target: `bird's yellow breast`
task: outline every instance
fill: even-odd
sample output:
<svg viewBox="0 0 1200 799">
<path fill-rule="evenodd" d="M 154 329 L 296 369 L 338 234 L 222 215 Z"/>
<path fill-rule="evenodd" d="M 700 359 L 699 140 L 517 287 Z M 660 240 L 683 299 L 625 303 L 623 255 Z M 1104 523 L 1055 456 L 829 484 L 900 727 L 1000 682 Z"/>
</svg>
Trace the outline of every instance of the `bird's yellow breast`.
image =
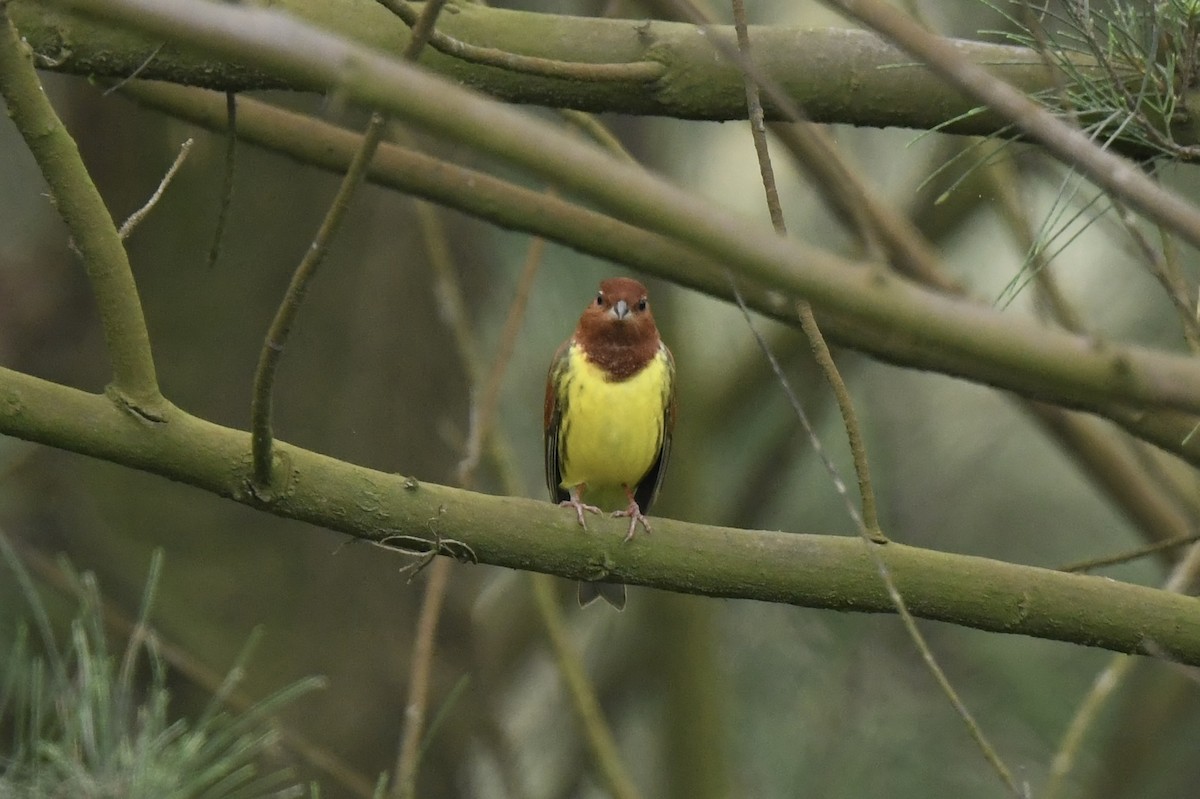
<svg viewBox="0 0 1200 799">
<path fill-rule="evenodd" d="M 634 376 L 620 381 L 609 380 L 604 372 L 589 361 L 578 344 L 571 344 L 560 397 L 565 400 L 559 440 L 562 486 L 566 489 L 586 482 L 589 494 L 626 485 L 633 489 L 657 459 L 663 443 L 665 413 L 670 395 L 670 370 L 665 352 L 660 351 L 650 363 Z"/>
</svg>

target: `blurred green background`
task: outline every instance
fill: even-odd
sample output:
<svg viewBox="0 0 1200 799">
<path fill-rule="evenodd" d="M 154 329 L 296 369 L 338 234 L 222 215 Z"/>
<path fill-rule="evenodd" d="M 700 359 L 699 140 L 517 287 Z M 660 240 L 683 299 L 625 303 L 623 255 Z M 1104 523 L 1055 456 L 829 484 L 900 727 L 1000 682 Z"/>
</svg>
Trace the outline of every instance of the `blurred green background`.
<svg viewBox="0 0 1200 799">
<path fill-rule="evenodd" d="M 895 619 L 631 590 L 627 613 L 574 609 L 573 588 L 563 582 L 561 600 L 633 777 L 647 796 L 989 797 L 1005 795 Z M 287 708 L 286 723 L 372 781 L 395 762 L 422 577 L 408 581 L 402 556 L 122 468 L 0 437 L 0 527 L 25 546 L 95 572 L 111 605 L 134 615 L 152 549 L 167 554 L 154 625 L 198 662 L 223 672 L 256 625 L 266 629 L 244 687 L 256 697 L 308 674 L 327 675 L 329 687 Z M 46 86 L 118 222 L 146 202 L 185 138 L 197 143 L 163 200 L 128 242 L 165 395 L 183 409 L 224 425 L 247 428 L 251 378 L 267 324 L 336 187 L 336 178 L 248 146 L 240 148 L 228 229 L 217 265 L 206 268 L 221 192 L 224 139 L 143 110 L 80 79 L 45 74 Z M 467 428 L 471 389 L 444 319 L 412 199 L 367 186 L 361 192 L 300 314 L 276 388 L 275 431 L 288 442 L 371 467 L 452 484 Z M 888 535 L 914 545 L 1048 567 L 1137 545 L 1137 533 L 1050 440 L 1003 394 L 946 378 L 896 369 L 839 352 L 863 420 Z M 843 503 L 792 414 L 736 308 L 648 279 L 661 331 L 678 361 L 679 419 L 669 472 L 654 514 L 705 523 L 853 535 Z M 602 797 L 542 635 L 525 579 L 494 567 L 455 565 L 437 646 L 432 694 L 434 713 L 465 675 L 468 687 L 448 710 L 423 764 L 420 794 L 429 797 Z M 0 120 L 0 365 L 89 390 L 103 390 L 109 369 L 87 282 L 20 136 Z M 1040 788 L 1064 726 L 1109 654 L 1073 646 L 922 623 L 941 664 L 1021 782 Z M 1145 664 L 1101 721 L 1080 767 L 1078 789 L 1098 798 L 1194 796 L 1200 768 L 1196 685 L 1161 664 Z M 952 271 L 981 297 L 997 299 L 1024 259 L 994 214 L 992 197 L 962 191 L 935 208 L 913 199 L 954 143 L 936 136 L 834 127 L 837 143 L 887 196 L 927 220 Z M 626 271 L 550 244 L 504 386 L 500 418 L 528 497 L 543 498 L 541 408 L 546 366 L 603 277 Z M 604 120 L 643 163 L 729 208 L 766 218 L 747 126 L 613 117 Z M 1110 225 L 1088 229 L 1057 261 L 1062 284 L 1100 334 L 1177 348 L 1180 336 L 1163 297 Z M 441 212 L 473 322 L 489 358 L 513 295 L 529 238 Z M 834 461 L 854 485 L 840 422 L 798 331 L 756 319 L 780 355 Z M 780 158 L 776 161 L 790 230 L 809 243 L 845 252 L 849 243 L 815 194 Z M 1035 222 L 1052 212 L 1061 172 L 1027 152 L 1036 173 L 1024 187 Z M 779 3 L 750 9 L 755 22 L 838 24 L 828 13 Z M 365 116 L 317 97 L 268 98 L 359 129 Z M 278 754 L 331 798 L 354 794 L 286 749 Z M 945 26 L 963 35 L 997 23 L 982 7 L 962 4 Z M 173 683 L 177 713 L 196 713 L 206 691 L 180 678 Z M 1161 568 L 1148 562 L 1109 571 L 1118 578 L 1158 584 Z M 480 166 L 470 152 L 423 140 L 425 150 L 453 161 Z M 22 608 L 9 584 L 0 588 L 5 631 Z M 1176 188 L 1195 185 L 1192 167 L 1167 175 Z M 484 468 L 477 489 L 499 493 L 499 479 Z M 1031 313 L 1024 294 L 1007 311 Z"/>
</svg>

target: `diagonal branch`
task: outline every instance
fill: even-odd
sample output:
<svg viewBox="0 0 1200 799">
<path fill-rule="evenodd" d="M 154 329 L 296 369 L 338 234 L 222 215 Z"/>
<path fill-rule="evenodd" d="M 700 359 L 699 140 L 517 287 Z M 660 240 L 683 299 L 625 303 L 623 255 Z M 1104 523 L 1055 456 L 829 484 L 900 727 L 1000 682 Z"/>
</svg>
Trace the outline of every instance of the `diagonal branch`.
<svg viewBox="0 0 1200 799">
<path fill-rule="evenodd" d="M 146 420 L 157 421 L 162 401 L 141 304 L 126 251 L 114 223 L 82 161 L 78 149 L 48 100 L 35 73 L 32 53 L 10 21 L 6 2 L 0 2 L 0 91 L 10 115 L 35 158 L 49 186 L 54 203 L 71 233 L 73 245 L 84 263 L 96 300 L 113 369 L 113 397 Z"/>
<path fill-rule="evenodd" d="M 1157 184 L 1135 164 L 1098 146 L 1081 130 L 1062 121 L 1014 87 L 990 75 L 985 68 L 970 61 L 957 52 L 953 43 L 928 31 L 905 14 L 879 0 L 827 0 L 827 4 L 875 29 L 919 58 L 947 80 L 1013 122 L 1021 130 L 1063 162 L 1077 169 L 1098 185 L 1151 219 L 1161 222 L 1194 246 L 1200 249 L 1200 211 L 1180 196 Z"/>
<path fill-rule="evenodd" d="M 762 287 L 805 298 L 831 319 L 822 325 L 870 340 L 877 349 L 898 336 L 920 353 L 921 366 L 959 375 L 968 362 L 976 379 L 1069 405 L 1098 410 L 1112 404 L 1200 411 L 1200 365 L 1192 359 L 1132 347 L 1098 346 L 1094 341 L 1028 324 L 960 300 L 944 297 L 877 270 L 853 264 L 791 240 L 761 235 L 762 228 L 717 208 L 530 117 L 423 72 L 266 10 L 179 0 L 74 0 L 71 5 L 165 36 L 184 37 L 193 44 L 338 90 L 363 104 L 384 109 L 440 135 L 511 162 L 581 194 L 617 216 L 700 249 Z M 1198 439 L 1184 446 L 1200 450 Z"/>
<path fill-rule="evenodd" d="M 565 201 L 407 149 L 384 143 L 371 164 L 369 179 L 375 183 L 442 204 L 509 229 L 536 234 L 590 254 L 614 261 L 727 301 L 733 300 L 724 265 L 674 241 Z M 244 98 L 239 105 L 238 134 L 245 141 L 291 156 L 299 162 L 339 173 L 344 172 L 358 147 L 359 136 L 330 124 Z M 891 336 L 876 337 L 863 325 L 833 326 L 830 320 L 821 320 L 832 340 L 843 346 L 856 347 L 890 362 L 946 371 L 979 381 L 979 361 L 954 354 L 932 353 L 941 359 L 935 364 L 908 339 Z M 226 123 L 223 98 L 211 92 L 168 85 L 134 82 L 121 89 L 141 104 L 188 120 L 214 131 L 223 131 Z M 1200 459 L 1200 452 L 1188 450 L 1183 441 L 1196 422 L 1183 414 L 1132 414 L 1127 408 L 1096 406 L 1090 409 L 1119 423 L 1132 433 L 1167 450 Z M 793 298 L 748 282 L 741 286 L 746 304 L 759 313 L 788 324 L 796 324 Z"/>
</svg>

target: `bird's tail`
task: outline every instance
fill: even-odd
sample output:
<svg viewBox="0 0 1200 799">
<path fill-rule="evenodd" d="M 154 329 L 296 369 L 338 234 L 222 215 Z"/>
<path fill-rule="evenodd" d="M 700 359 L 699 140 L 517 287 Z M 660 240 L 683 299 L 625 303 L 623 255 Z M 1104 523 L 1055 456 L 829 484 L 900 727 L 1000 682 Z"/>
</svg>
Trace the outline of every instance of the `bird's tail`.
<svg viewBox="0 0 1200 799">
<path fill-rule="evenodd" d="M 623 610 L 626 604 L 626 585 L 621 583 L 593 581 L 595 582 L 578 582 L 578 600 L 580 607 L 586 607 L 598 598 L 602 598 L 618 611 Z"/>
</svg>

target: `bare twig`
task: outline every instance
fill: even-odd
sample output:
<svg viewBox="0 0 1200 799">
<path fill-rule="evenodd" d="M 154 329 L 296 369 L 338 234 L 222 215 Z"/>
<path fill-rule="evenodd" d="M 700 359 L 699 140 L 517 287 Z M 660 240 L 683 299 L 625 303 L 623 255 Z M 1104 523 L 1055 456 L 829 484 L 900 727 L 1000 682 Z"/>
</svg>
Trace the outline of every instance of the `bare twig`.
<svg viewBox="0 0 1200 799">
<path fill-rule="evenodd" d="M 151 63 L 157 56 L 164 46 L 166 42 L 160 42 L 132 72 L 104 90 L 103 96 L 107 96 L 120 89 L 131 81 L 136 79 Z"/>
<path fill-rule="evenodd" d="M 846 501 L 856 525 L 864 527 L 871 539 L 879 543 L 886 541 L 880 528 L 865 447 L 854 406 L 818 325 L 808 302 L 800 301 L 797 306 L 802 328 L 808 338 L 817 362 L 834 392 L 849 439 L 859 484 L 862 508 L 861 517 L 853 507 L 839 472 L 828 458 L 822 458 L 839 492 Z M 770 217 L 776 233 L 784 237 L 787 232 L 776 185 L 765 132 L 763 111 L 757 82 L 748 69 L 743 72 L 750 126 Z M 741 63 L 750 64 L 750 45 L 743 0 L 731 0 Z M 801 408 L 800 404 L 765 340 L 755 332 L 755 339 L 770 361 L 794 408 Z M 818 453 L 823 453 L 823 448 L 810 425 L 805 425 Z M 754 329 L 744 302 L 738 302 L 748 324 Z M 731 273 L 729 278 L 736 295 L 741 298 Z"/>
<path fill-rule="evenodd" d="M 435 275 L 435 287 L 444 318 L 451 329 L 457 351 L 472 385 L 478 387 L 499 386 L 509 361 L 503 354 L 513 346 L 525 305 L 528 281 L 536 270 L 541 247 L 532 244 L 502 335 L 510 340 L 500 342 L 497 356 L 485 374 L 484 361 L 466 311 L 461 289 L 436 212 L 425 204 L 419 204 L 419 210 L 430 249 L 430 259 Z M 583 667 L 567 636 L 554 632 L 562 623 L 560 611 L 547 609 L 540 595 L 547 586 L 539 586 L 536 575 L 530 576 L 541 619 L 546 629 L 569 695 L 576 710 L 589 750 L 608 788 L 615 796 L 636 797 L 632 783 L 620 759 L 592 688 L 583 676 Z M 494 415 L 477 408 L 472 410 L 468 442 L 491 440 L 494 453 L 507 451 L 504 438 L 494 427 Z M 514 495 L 521 493 L 518 481 L 506 458 L 497 458 L 497 465 L 507 493 Z M 449 566 L 447 559 L 438 559 L 430 568 L 433 576 Z M 469 467 L 461 476 L 468 487 L 474 473 L 474 463 L 467 462 Z M 488 393 L 490 389 L 483 388 L 473 393 Z"/>
<path fill-rule="evenodd" d="M 223 174 L 222 190 L 217 219 L 207 261 L 207 269 L 214 268 L 219 257 L 233 200 L 235 184 L 237 148 L 238 143 L 237 122 L 238 95 L 234 92 L 225 92 L 226 124 L 226 145 Z"/>
<path fill-rule="evenodd" d="M 917 626 L 876 545 L 888 543 L 878 520 L 865 445 L 852 400 L 808 303 L 801 301 L 798 305 L 802 328 L 808 337 L 816 360 L 834 391 L 850 443 L 862 504 L 862 517 L 851 514 L 891 599 L 919 654 L 988 762 L 1013 794 L 1019 797 L 1023 795 L 1008 768 L 948 679 Z M 763 113 L 756 82 L 747 69 L 744 73 L 750 124 L 771 219 L 778 235 L 785 235 L 786 231 L 763 124 Z M 731 0 L 739 50 L 744 62 L 750 63 L 750 43 L 743 0 Z M 788 396 L 801 417 L 805 416 L 795 395 L 785 381 Z M 844 482 L 834 468 L 830 473 L 845 498 Z M 805 427 L 820 452 L 819 440 L 806 420 Z M 751 319 L 744 303 L 739 303 L 748 324 Z M 768 351 L 773 366 L 782 377 L 772 354 Z M 766 342 L 755 332 L 755 339 L 764 347 Z M 826 458 L 826 468 L 833 467 Z"/>
<path fill-rule="evenodd" d="M 449 558 L 438 558 L 429 571 L 422 600 L 412 651 L 402 736 L 395 769 L 395 778 L 391 795 L 396 799 L 408 799 L 416 795 L 416 781 L 420 759 L 421 747 L 428 701 L 429 684 L 434 654 L 434 645 L 452 562 Z"/>
<path fill-rule="evenodd" d="M 1099 568 L 1127 563 L 1147 556 L 1168 551 L 1197 542 L 1200 538 L 1200 534 L 1192 534 L 1185 536 L 1168 539 L 1114 554 L 1075 562 L 1059 567 L 1060 571 L 1079 573 L 1086 573 Z"/>
<path fill-rule="evenodd" d="M 601 81 L 648 82 L 662 77 L 666 70 L 664 65 L 655 61 L 645 61 L 622 63 L 593 63 L 562 61 L 522 55 L 494 48 L 478 46 L 463 42 L 439 31 L 432 31 L 428 42 L 435 50 L 467 62 L 501 68 L 509 71 L 568 80 Z M 418 23 L 418 12 L 405 0 L 376 0 L 412 28 Z"/>
<path fill-rule="evenodd" d="M 1168 293 L 1173 297 L 1178 297 L 1175 303 L 1187 317 L 1183 322 L 1185 340 L 1194 355 L 1200 355 L 1200 335 L 1197 335 L 1197 324 L 1200 320 L 1200 303 L 1196 295 L 1196 290 L 1189 283 L 1183 271 L 1175 238 L 1161 225 L 1157 225 L 1161 247 L 1161 279 L 1168 288 Z"/>
<path fill-rule="evenodd" d="M 122 240 L 126 239 L 153 209 L 157 204 L 189 153 L 194 141 L 190 137 L 182 144 L 176 157 L 160 182 L 156 190 L 143 206 L 128 217 L 118 230 L 118 235 Z"/>
<path fill-rule="evenodd" d="M 359 148 L 344 177 L 313 242 L 295 273 L 270 328 L 256 368 L 251 409 L 252 449 L 252 488 L 265 500 L 270 494 L 273 466 L 271 417 L 272 413 L 272 396 L 275 374 L 293 323 L 309 286 L 347 212 L 351 199 L 365 178 L 366 172 L 385 131 L 386 117 L 376 111 L 371 117 Z M 445 0 L 431 0 L 424 5 L 420 23 L 408 42 L 404 54 L 405 60 L 416 60 Z"/>
<path fill-rule="evenodd" d="M 559 109 L 558 113 L 565 120 L 605 149 L 631 163 L 637 162 L 619 140 L 611 131 L 592 114 L 571 109 Z"/>
<path fill-rule="evenodd" d="M 534 280 L 540 268 L 546 241 L 540 237 L 530 239 L 528 250 L 499 340 L 499 344 L 491 366 L 480 389 L 472 392 L 471 418 L 464 457 L 457 468 L 459 483 L 465 487 L 472 485 L 487 438 L 492 434 L 504 376 L 514 351 L 518 333 L 523 322 Z"/>
<path fill-rule="evenodd" d="M 585 736 L 605 784 L 613 796 L 622 799 L 637 799 L 640 795 L 622 764 L 616 744 L 595 694 L 572 644 L 554 588 L 554 580 L 549 575 L 530 573 L 529 580 L 540 615 L 549 638 L 555 661 L 585 732 Z"/>
<path fill-rule="evenodd" d="M 430 566 L 422 595 L 420 612 L 409 669 L 407 701 L 394 773 L 392 799 L 411 799 L 417 795 L 416 789 L 429 697 L 429 677 L 435 653 L 434 644 L 452 565 L 448 558 L 432 557 L 424 562 Z M 470 341 L 469 323 L 457 281 L 456 271 L 449 252 L 448 239 L 437 210 L 425 203 L 418 201 L 415 206 L 428 257 L 435 275 L 435 290 L 441 301 L 443 313 L 455 336 L 460 356 L 469 375 L 473 378 L 480 372 L 480 360 L 465 349 Z"/>
<path fill-rule="evenodd" d="M 1182 324 L 1186 342 L 1194 353 L 1200 350 L 1200 321 L 1188 287 L 1183 281 L 1174 281 L 1172 270 L 1167 266 L 1164 252 L 1157 250 L 1139 227 L 1137 219 L 1119 199 L 1113 197 L 1112 202 L 1117 218 L 1132 240 L 1151 274 L 1160 285 L 1176 310 Z M 1171 234 L 1161 224 L 1157 226 L 1164 243 L 1171 240 Z"/>
<path fill-rule="evenodd" d="M 251 406 L 252 454 L 252 486 L 260 498 L 268 499 L 272 494 L 273 454 L 272 406 L 275 376 L 294 322 L 309 286 L 341 225 L 352 198 L 365 175 L 367 166 L 383 134 L 385 119 L 380 113 L 374 113 L 364 133 L 361 145 L 348 169 L 313 241 L 295 272 L 268 331 L 255 372 Z"/>
</svg>

